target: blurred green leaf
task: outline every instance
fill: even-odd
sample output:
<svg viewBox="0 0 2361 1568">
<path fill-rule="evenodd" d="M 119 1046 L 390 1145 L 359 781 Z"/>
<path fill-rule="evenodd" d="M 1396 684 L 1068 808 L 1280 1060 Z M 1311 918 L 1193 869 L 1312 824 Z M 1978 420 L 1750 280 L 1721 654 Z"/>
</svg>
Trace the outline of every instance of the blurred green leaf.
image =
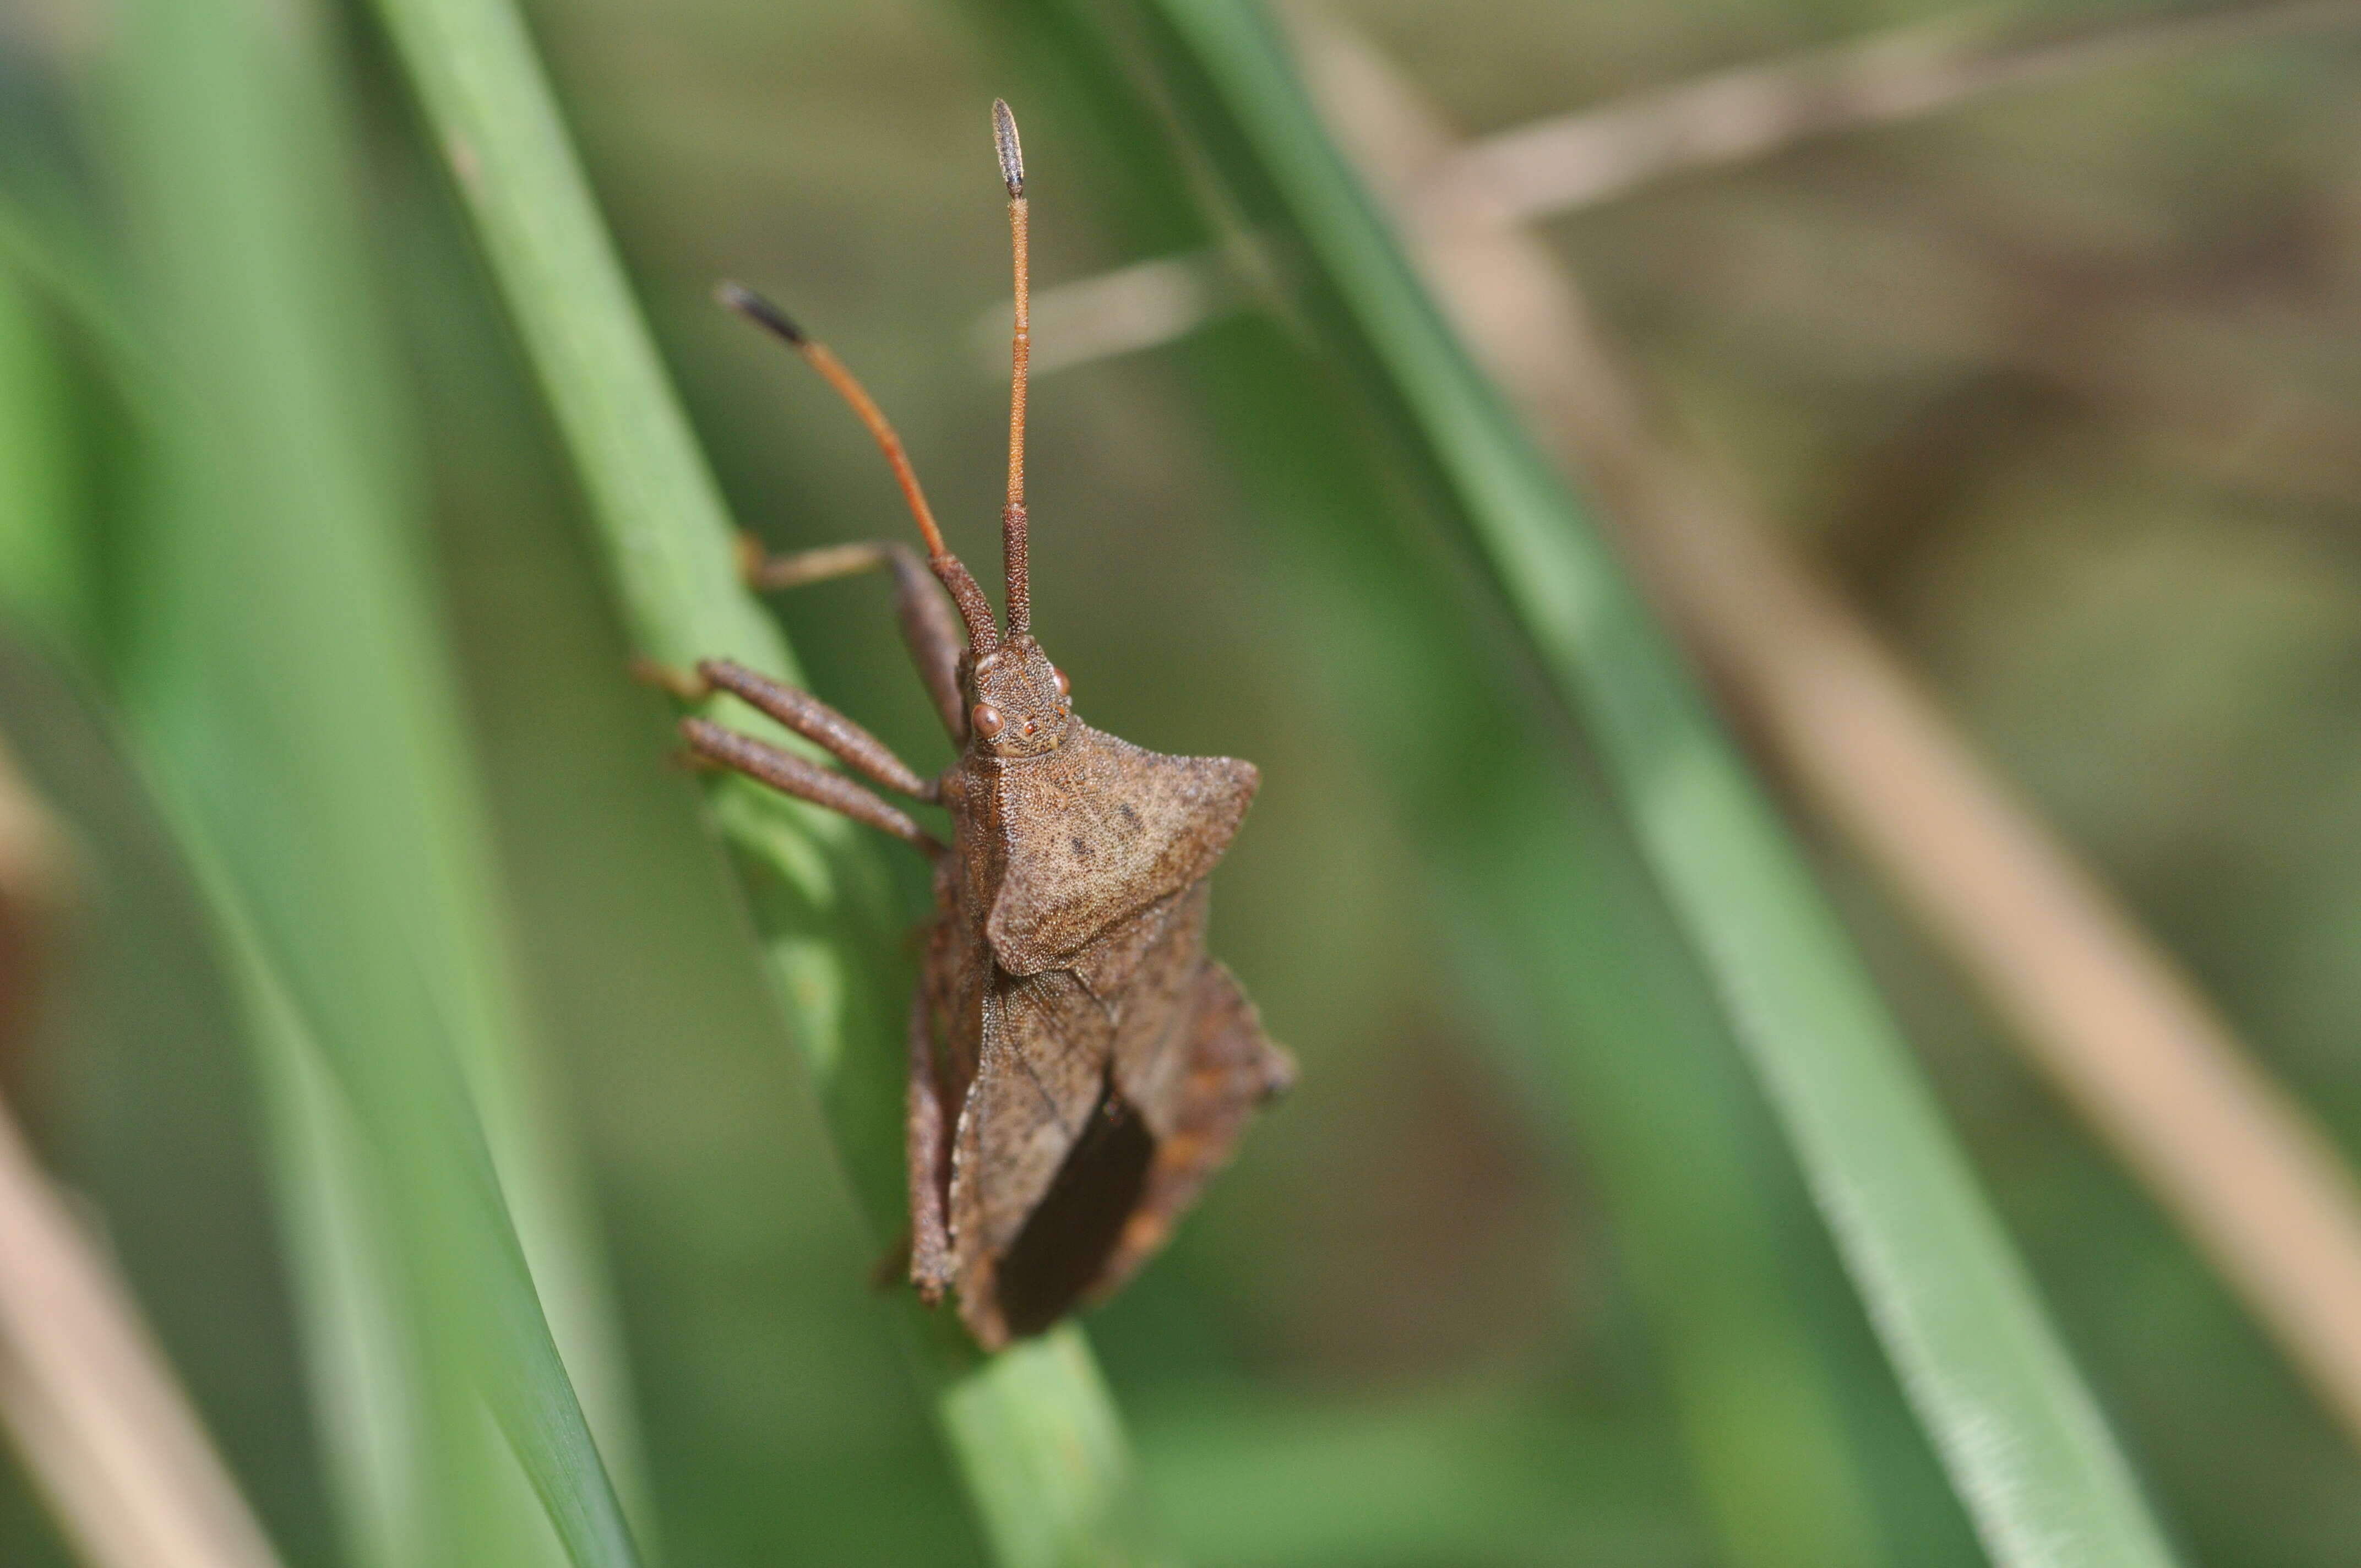
<svg viewBox="0 0 2361 1568">
<path fill-rule="evenodd" d="M 20 202 L 13 193 L 0 193 L 0 259 L 23 283 L 57 309 L 62 318 L 100 353 L 99 371 L 111 378 L 114 389 L 129 403 L 140 405 L 147 390 L 140 381 L 154 370 L 126 313 L 120 280 L 113 275 L 113 257 L 103 253 L 75 222 Z"/>
<path fill-rule="evenodd" d="M 1682 1520 L 1681 1476 L 1658 1457 L 1662 1445 L 1631 1421 L 1566 1418 L 1511 1391 L 1477 1388 L 1379 1398 L 1201 1398 L 1142 1425 L 1140 1441 L 1160 1495 L 1191 1552 L 1231 1568 L 1380 1568 L 1444 1563 L 1600 1562 L 1676 1564 L 1701 1562 L 1706 1549 Z"/>
<path fill-rule="evenodd" d="M 541 1302 L 570 1315 L 572 1350 L 587 1368 L 604 1353 L 547 1128 L 534 1126 L 521 1055 L 528 1027 L 511 970 L 446 668 L 405 511 L 414 494 L 401 446 L 402 415 L 367 291 L 346 130 L 318 15 L 299 6 L 266 19 L 237 4 L 175 3 L 129 6 L 114 19 L 93 86 L 92 118 L 137 249 L 142 324 L 164 384 L 148 435 L 153 456 L 114 674 L 167 799 L 236 925 L 247 920 L 364 1133 L 394 1251 L 379 1277 L 398 1284 L 402 1363 L 421 1372 L 420 1494 L 377 1504 L 411 1514 L 422 1563 L 521 1563 L 553 1550 L 543 1510 L 575 1563 L 617 1568 L 638 1558 Z M 542 1504 L 519 1513 L 513 1470 L 483 1422 L 489 1407 Z M 537 1291 L 502 1186 L 523 1210 L 547 1277 Z M 314 1323 L 316 1357 L 342 1348 L 333 1324 Z M 331 1426 L 332 1442 L 361 1442 L 367 1435 Z M 383 1475 L 383 1466 L 354 1462 L 346 1475 Z"/>
<path fill-rule="evenodd" d="M 85 488 L 84 425 L 73 408 L 80 389 L 31 291 L 0 269 L 0 576 L 8 612 L 68 645 L 86 649 L 95 641 L 98 617 L 95 567 L 85 527 L 90 512 Z M 0 212 L 0 230 L 7 225 L 7 214 Z"/>
</svg>

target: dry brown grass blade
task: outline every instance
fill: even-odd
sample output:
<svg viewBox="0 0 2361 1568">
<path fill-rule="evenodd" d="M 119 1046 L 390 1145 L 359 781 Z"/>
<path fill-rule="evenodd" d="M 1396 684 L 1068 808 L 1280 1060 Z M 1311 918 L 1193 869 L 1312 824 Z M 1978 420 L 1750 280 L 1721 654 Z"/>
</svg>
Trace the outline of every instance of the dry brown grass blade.
<svg viewBox="0 0 2361 1568">
<path fill-rule="evenodd" d="M 2295 0 L 2291 3 L 2235 5 L 2036 33 L 1999 12 L 1946 17 L 1795 52 L 1530 125 L 1451 151 L 1435 164 L 1429 177 L 1461 199 L 1488 204 L 1504 216 L 1532 217 L 1596 203 L 1676 175 L 1766 157 L 1812 138 L 1926 115 L 1994 92 L 2240 41 L 2361 24 L 2361 6 L 2349 0 Z"/>
<path fill-rule="evenodd" d="M 2141 18 L 2031 30 L 2021 17 L 1997 10 L 1906 25 L 1714 73 L 1436 150 L 1419 180 L 1422 203 L 1499 222 L 1564 214 L 1628 195 L 1668 178 L 1762 159 L 1808 140 L 1928 115 L 1993 93 L 2231 44 L 2361 27 L 2361 3 L 2352 0 L 2268 0 Z M 1036 292 L 1035 370 L 1042 374 L 1171 342 L 1252 300 L 1233 257 L 1209 250 L 1145 261 Z M 979 319 L 975 337 L 995 368 L 1004 352 L 1005 303 Z"/>
<path fill-rule="evenodd" d="M 2338 1154 L 2295 1102 L 2257 1068 L 2224 1020 L 2099 883 L 1980 762 L 1930 699 L 1852 612 L 1753 515 L 1656 432 L 1641 398 L 1594 329 L 1576 284 L 1549 248 L 1433 181 L 1459 145 L 1390 65 L 1356 36 L 1324 27 L 1303 28 L 1305 68 L 1334 126 L 1378 188 L 1392 194 L 1411 247 L 1473 348 L 1591 485 L 1663 601 L 1725 685 L 1743 721 L 1803 795 L 1877 867 L 2013 1026 L 2013 1036 L 2202 1248 L 2356 1440 L 2361 1442 L 2361 1192 Z"/>
<path fill-rule="evenodd" d="M 70 1542 L 91 1568 L 277 1568 L 277 1557 L 143 1324 L 134 1302 L 40 1168 L 5 1103 L 0 1103 L 0 1420 Z M 56 924 L 66 883 L 59 839 L 43 808 L 0 753 L 0 1059 L 21 1047 L 32 1015 L 43 948 Z"/>
</svg>

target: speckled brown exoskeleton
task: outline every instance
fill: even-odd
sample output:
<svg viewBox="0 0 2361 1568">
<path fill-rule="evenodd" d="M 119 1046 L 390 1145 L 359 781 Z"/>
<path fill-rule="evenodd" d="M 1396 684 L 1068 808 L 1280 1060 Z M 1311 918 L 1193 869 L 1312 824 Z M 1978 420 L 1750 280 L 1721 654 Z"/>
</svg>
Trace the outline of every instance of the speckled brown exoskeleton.
<svg viewBox="0 0 2361 1568">
<path fill-rule="evenodd" d="M 692 696 L 720 689 L 745 700 L 884 788 L 948 808 L 953 835 L 947 847 L 900 809 L 842 774 L 697 717 L 681 725 L 693 755 L 892 833 L 932 858 L 937 907 L 908 1025 L 909 1277 L 929 1303 L 954 1288 L 962 1320 L 987 1349 L 1049 1326 L 1078 1302 L 1109 1294 L 1158 1249 L 1233 1145 L 1252 1107 L 1287 1085 L 1293 1069 L 1229 974 L 1204 953 L 1209 874 L 1235 833 L 1259 782 L 1254 765 L 1235 759 L 1161 756 L 1091 728 L 1074 714 L 1069 683 L 1031 632 L 1023 476 L 1028 338 L 1027 198 L 1016 130 L 1005 104 L 994 104 L 994 137 L 1010 203 L 1016 297 L 1007 499 L 1003 518 L 1006 603 L 1004 629 L 966 566 L 948 551 L 897 437 L 865 391 L 828 349 L 750 291 L 724 284 L 720 300 L 793 345 L 851 403 L 887 456 L 923 537 L 928 558 L 887 542 L 747 560 L 750 581 L 772 589 L 881 566 L 891 573 L 901 626 L 940 718 L 962 754 L 939 779 L 925 779 L 862 729 L 812 696 L 732 663 L 710 661 L 676 684 Z"/>
</svg>

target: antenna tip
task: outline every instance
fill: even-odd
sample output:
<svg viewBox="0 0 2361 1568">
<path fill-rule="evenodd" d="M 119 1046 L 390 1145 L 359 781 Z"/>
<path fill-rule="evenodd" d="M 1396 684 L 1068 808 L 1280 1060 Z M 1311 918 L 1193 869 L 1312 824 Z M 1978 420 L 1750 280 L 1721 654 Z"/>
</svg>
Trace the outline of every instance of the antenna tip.
<svg viewBox="0 0 2361 1568">
<path fill-rule="evenodd" d="M 725 280 L 715 286 L 714 296 L 718 303 L 763 327 L 791 345 L 800 345 L 807 341 L 801 329 L 776 305 L 747 287 L 734 281 Z"/>
<path fill-rule="evenodd" d="M 1004 180 L 1011 200 L 1020 199 L 1024 196 L 1025 175 L 1021 148 L 1013 115 L 1005 100 L 995 98 L 993 104 L 993 115 L 995 144 Z"/>
</svg>

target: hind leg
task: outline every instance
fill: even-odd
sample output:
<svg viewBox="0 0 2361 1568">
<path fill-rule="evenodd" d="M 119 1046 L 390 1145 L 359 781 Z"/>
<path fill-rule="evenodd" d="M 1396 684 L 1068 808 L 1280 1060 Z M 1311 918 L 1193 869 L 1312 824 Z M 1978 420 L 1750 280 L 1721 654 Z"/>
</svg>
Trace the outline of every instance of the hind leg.
<svg viewBox="0 0 2361 1568">
<path fill-rule="evenodd" d="M 951 1277 L 950 1244 L 945 1214 L 950 1176 L 950 1146 L 933 1044 L 935 1007 L 928 979 L 922 979 L 914 996 L 908 1025 L 908 1069 L 906 1150 L 908 1171 L 910 1223 L 908 1273 L 922 1299 L 931 1306 L 939 1302 Z"/>
</svg>

